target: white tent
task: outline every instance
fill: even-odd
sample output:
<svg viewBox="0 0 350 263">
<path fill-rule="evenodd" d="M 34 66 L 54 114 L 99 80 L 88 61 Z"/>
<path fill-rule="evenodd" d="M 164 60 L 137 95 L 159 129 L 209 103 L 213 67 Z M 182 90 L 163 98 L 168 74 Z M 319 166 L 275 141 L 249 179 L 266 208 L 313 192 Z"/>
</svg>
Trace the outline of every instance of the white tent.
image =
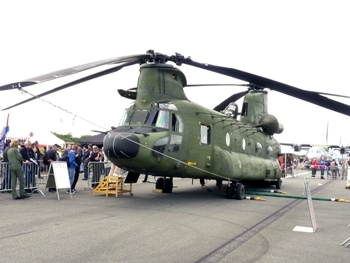
<svg viewBox="0 0 350 263">
<path fill-rule="evenodd" d="M 29 139 L 32 143 L 36 141 L 38 141 L 40 145 L 44 145 L 48 146 L 50 145 L 57 144 L 61 146 L 64 146 L 65 142 L 61 139 L 56 136 L 50 131 L 46 131 L 42 130 L 34 131 L 26 129 L 17 130 L 13 132 L 10 126 L 10 131 L 8 132 L 6 137 L 9 139 L 17 139 L 24 140 Z"/>
<path fill-rule="evenodd" d="M 39 143 L 39 144 L 48 146 L 50 145 L 57 144 L 61 146 L 62 147 L 64 147 L 65 143 L 66 142 L 59 138 L 51 132 L 49 131 L 41 131 L 43 130 L 39 131 L 33 132 L 33 136 L 30 139 L 33 144 L 34 141 L 38 141 Z"/>
</svg>

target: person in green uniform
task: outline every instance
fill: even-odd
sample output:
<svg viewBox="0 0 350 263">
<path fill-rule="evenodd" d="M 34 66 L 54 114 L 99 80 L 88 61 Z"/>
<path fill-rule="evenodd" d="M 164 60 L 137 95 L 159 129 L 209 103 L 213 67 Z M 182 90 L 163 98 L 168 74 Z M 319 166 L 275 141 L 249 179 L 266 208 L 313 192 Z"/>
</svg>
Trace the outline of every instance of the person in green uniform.
<svg viewBox="0 0 350 263">
<path fill-rule="evenodd" d="M 21 155 L 18 150 L 18 140 L 13 140 L 10 144 L 10 148 L 7 153 L 8 157 L 8 160 L 10 164 L 11 178 L 11 182 L 12 196 L 14 200 L 22 199 L 30 197 L 24 190 L 24 172 L 22 168 L 23 160 Z M 19 183 L 19 187 L 20 195 L 18 196 L 16 190 L 17 180 L 18 178 Z"/>
</svg>

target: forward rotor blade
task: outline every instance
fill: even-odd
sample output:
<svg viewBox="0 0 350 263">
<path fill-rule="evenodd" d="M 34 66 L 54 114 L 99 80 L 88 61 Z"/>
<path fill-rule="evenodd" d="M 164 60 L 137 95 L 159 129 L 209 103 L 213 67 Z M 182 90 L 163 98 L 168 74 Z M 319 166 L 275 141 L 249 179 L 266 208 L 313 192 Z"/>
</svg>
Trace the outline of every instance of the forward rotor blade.
<svg viewBox="0 0 350 263">
<path fill-rule="evenodd" d="M 308 91 L 310 92 L 322 95 L 331 96 L 333 96 L 345 98 L 350 98 L 350 96 L 341 95 L 337 94 L 327 93 L 322 92 Z"/>
<path fill-rule="evenodd" d="M 102 131 L 94 130 L 90 130 L 93 132 L 106 134 L 109 132 L 107 131 Z"/>
<path fill-rule="evenodd" d="M 337 112 L 341 113 L 345 115 L 350 116 L 350 106 L 330 99 L 320 95 L 320 92 L 307 91 L 279 82 L 266 78 L 246 72 L 231 68 L 199 63 L 188 59 L 183 59 L 181 63 L 204 69 L 214 72 L 218 73 L 248 82 L 266 88 L 277 91 L 282 93 L 314 104 Z"/>
<path fill-rule="evenodd" d="M 141 62 L 150 56 L 146 54 L 140 54 L 138 55 L 126 56 L 108 59 L 103 60 L 85 64 L 78 66 L 73 67 L 64 69 L 49 73 L 39 76 L 25 80 L 24 81 L 16 82 L 0 86 L 0 91 L 4 90 L 19 89 L 32 85 L 37 84 L 70 75 L 74 74 L 90 69 L 104 65 L 120 63 L 133 61 L 137 60 Z"/>
<path fill-rule="evenodd" d="M 237 93 L 231 96 L 222 102 L 214 108 L 214 110 L 219 111 L 221 111 L 225 109 L 227 105 L 231 102 L 234 102 L 238 100 L 250 91 L 248 90 L 246 91 L 242 91 L 244 92 Z"/>
<path fill-rule="evenodd" d="M 18 103 L 4 109 L 2 109 L 2 111 L 10 109 L 28 102 L 39 98 L 50 94 L 64 89 L 90 80 L 96 78 L 109 74 L 113 73 L 118 71 L 124 67 L 139 63 L 139 60 L 135 60 L 130 62 L 122 64 L 112 68 L 99 72 L 93 74 L 79 79 L 60 86 L 51 90 L 45 92 Z"/>
</svg>

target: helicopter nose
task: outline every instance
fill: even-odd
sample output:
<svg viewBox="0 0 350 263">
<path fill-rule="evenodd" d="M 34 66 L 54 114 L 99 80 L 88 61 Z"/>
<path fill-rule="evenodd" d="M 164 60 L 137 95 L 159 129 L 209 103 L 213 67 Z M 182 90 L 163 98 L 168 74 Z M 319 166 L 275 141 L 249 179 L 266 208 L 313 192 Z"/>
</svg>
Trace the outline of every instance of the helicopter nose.
<svg viewBox="0 0 350 263">
<path fill-rule="evenodd" d="M 105 153 L 108 157 L 122 159 L 129 159 L 134 157 L 138 154 L 139 150 L 139 143 L 140 143 L 139 139 L 136 135 L 128 133 L 108 133 L 104 138 L 103 144 Z"/>
</svg>

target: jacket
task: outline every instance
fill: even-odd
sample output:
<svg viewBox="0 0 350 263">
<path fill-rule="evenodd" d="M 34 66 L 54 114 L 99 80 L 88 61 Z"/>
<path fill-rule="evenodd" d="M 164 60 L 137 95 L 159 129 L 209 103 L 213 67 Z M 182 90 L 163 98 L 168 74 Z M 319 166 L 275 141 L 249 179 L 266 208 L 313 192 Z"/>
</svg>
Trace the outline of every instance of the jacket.
<svg viewBox="0 0 350 263">
<path fill-rule="evenodd" d="M 13 147 L 11 147 L 7 152 L 7 156 L 9 161 L 11 170 L 22 170 L 22 167 L 23 159 L 17 148 Z"/>
</svg>

